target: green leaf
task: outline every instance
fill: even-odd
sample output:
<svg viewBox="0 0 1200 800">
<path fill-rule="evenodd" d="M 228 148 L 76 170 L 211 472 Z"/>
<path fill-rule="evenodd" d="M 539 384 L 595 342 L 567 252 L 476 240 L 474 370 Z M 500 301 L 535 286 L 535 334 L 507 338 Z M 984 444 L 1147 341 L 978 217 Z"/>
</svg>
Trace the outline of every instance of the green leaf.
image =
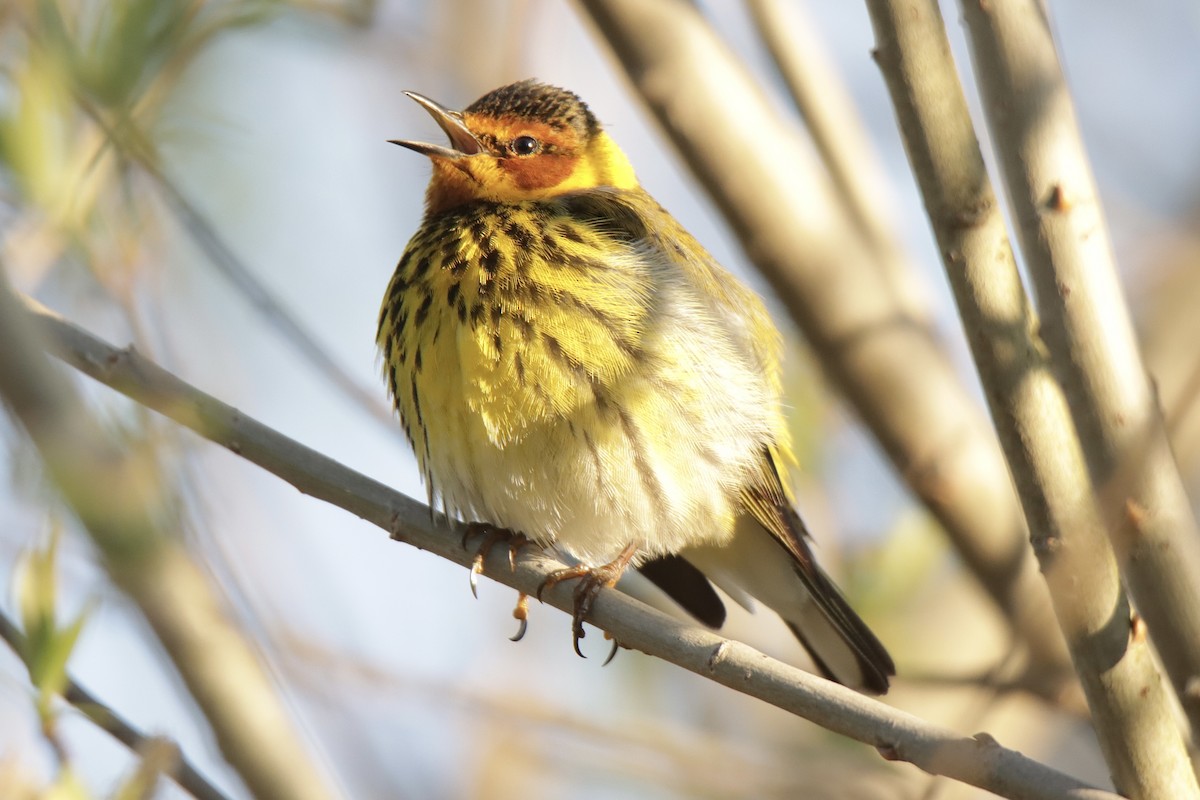
<svg viewBox="0 0 1200 800">
<path fill-rule="evenodd" d="M 18 608 L 23 628 L 28 641 L 28 650 L 36 649 L 52 632 L 56 615 L 57 590 L 56 567 L 58 544 L 61 536 L 60 527 L 55 524 L 44 547 L 27 550 L 18 561 L 15 577 Z"/>
<path fill-rule="evenodd" d="M 37 709 L 44 722 L 53 712 L 53 700 L 64 692 L 68 681 L 67 665 L 88 616 L 88 610 L 84 611 L 67 624 L 60 626 L 57 619 L 57 558 L 61 529 L 55 526 L 44 548 L 30 550 L 20 561 L 16 577 L 18 604 L 26 641 L 22 654 L 33 685 L 38 691 Z"/>
<path fill-rule="evenodd" d="M 87 619 L 87 612 L 83 612 L 67 626 L 56 629 L 44 648 L 38 654 L 36 665 L 30 664 L 30 676 L 39 691 L 39 709 L 43 714 L 43 718 L 51 712 L 53 700 L 65 692 L 68 681 L 68 662 Z"/>
<path fill-rule="evenodd" d="M 68 157 L 69 135 L 67 119 L 72 104 L 67 78 L 62 62 L 43 48 L 32 48 L 27 60 L 10 68 L 8 87 L 11 91 L 0 118 L 0 158 L 27 199 L 43 207 L 53 207 L 60 196 Z"/>
</svg>

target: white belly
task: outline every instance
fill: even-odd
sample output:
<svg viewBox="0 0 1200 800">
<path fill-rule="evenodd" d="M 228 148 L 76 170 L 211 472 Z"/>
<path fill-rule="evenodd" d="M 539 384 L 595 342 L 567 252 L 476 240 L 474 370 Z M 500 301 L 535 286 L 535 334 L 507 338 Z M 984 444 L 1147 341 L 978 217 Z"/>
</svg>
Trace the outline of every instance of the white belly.
<svg viewBox="0 0 1200 800">
<path fill-rule="evenodd" d="M 685 337 L 672 345 L 671 369 L 659 365 L 652 377 L 633 374 L 599 392 L 598 397 L 562 417 L 538 422 L 504 442 L 493 441 L 481 419 L 468 408 L 458 408 L 459 446 L 431 454 L 432 477 L 448 508 L 470 521 L 484 521 L 522 533 L 537 541 L 557 543 L 577 558 L 594 565 L 612 560 L 628 543 L 638 543 L 642 557 L 676 552 L 686 546 L 726 543 L 732 536 L 739 512 L 739 492 L 750 474 L 761 468 L 764 446 L 778 438 L 779 414 L 763 377 L 750 372 L 741 361 L 700 337 Z"/>
</svg>

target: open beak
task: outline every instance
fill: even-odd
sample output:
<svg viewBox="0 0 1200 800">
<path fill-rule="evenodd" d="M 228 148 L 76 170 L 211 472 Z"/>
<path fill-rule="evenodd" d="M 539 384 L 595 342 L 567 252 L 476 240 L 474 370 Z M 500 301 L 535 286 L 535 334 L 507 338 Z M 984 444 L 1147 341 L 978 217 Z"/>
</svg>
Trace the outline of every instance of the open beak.
<svg viewBox="0 0 1200 800">
<path fill-rule="evenodd" d="M 428 156 L 450 159 L 456 159 L 481 153 L 484 149 L 478 140 L 465 125 L 460 112 L 448 110 L 433 100 L 418 93 L 410 91 L 403 92 L 420 105 L 429 113 L 450 139 L 450 148 L 421 142 L 404 140 L 387 140 L 390 142 Z"/>
</svg>

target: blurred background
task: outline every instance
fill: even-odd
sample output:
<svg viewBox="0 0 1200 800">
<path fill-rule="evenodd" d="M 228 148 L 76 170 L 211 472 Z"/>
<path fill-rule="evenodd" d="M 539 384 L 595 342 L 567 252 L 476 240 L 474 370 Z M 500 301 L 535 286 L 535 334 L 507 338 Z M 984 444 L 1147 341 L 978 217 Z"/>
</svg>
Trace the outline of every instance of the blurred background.
<svg viewBox="0 0 1200 800">
<path fill-rule="evenodd" d="M 578 92 L 629 155 L 644 186 L 729 269 L 769 295 L 721 218 L 630 91 L 606 46 L 574 5 L 543 0 L 416 2 L 174 0 L 0 0 L 0 261 L 18 288 L 119 347 L 129 344 L 185 380 L 269 426 L 418 499 L 426 495 L 398 424 L 389 420 L 374 342 L 377 311 L 392 269 L 420 219 L 428 161 L 386 143 L 390 137 L 442 141 L 431 119 L 401 92 L 411 88 L 456 108 L 511 80 L 533 76 Z M 773 708 L 634 652 L 600 668 L 607 645 L 598 635 L 585 640 L 586 661 L 571 653 L 568 617 L 534 603 L 525 641 L 512 644 L 514 591 L 484 579 L 475 601 L 462 568 L 405 545 L 83 378 L 76 378 L 99 416 L 157 439 L 163 470 L 187 520 L 178 533 L 210 574 L 269 664 L 315 757 L 346 797 L 803 797 L 876 798 L 973 797 L 984 793 L 943 783 Z M 895 655 L 901 676 L 888 701 L 967 734 L 986 729 L 1003 743 L 1091 782 L 1109 785 L 1092 733 L 1073 711 L 1019 692 L 995 693 L 961 678 L 988 673 L 1008 652 L 1005 626 L 924 510 L 912 501 L 872 441 L 829 388 L 779 302 L 767 297 L 788 342 L 788 402 L 801 462 L 796 491 L 822 553 L 855 605 Z M 1190 487 L 1197 486 L 1200 423 L 1186 385 L 1200 345 L 1200 9 L 1185 0 L 1062 0 L 1052 4 L 1053 20 L 1132 304 Z M 16 618 L 30 555 L 57 538 L 57 613 L 66 622 L 85 616 L 68 668 L 76 679 L 145 731 L 170 737 L 229 797 L 248 797 L 135 609 L 112 587 L 71 517 L 54 498 L 23 433 L 0 417 L 0 583 L 5 613 Z M 922 272 L 914 281 L 972 392 L 978 387 L 882 79 L 869 53 L 875 41 L 862 3 L 798 3 L 858 109 L 887 180 L 880 207 Z M 47 745 L 25 667 L 10 650 L 0 648 L 0 795 L 38 797 L 61 778 L 64 756 L 89 796 L 110 796 L 135 768 L 130 752 L 77 713 L 62 708 L 55 723 L 63 754 Z M 794 113 L 748 12 L 742 3 L 713 2 L 702 9 L 786 113 Z M 803 665 L 806 657 L 774 615 L 737 614 L 729 633 L 772 655 Z M 970 71 L 955 4 L 942 4 L 961 73 Z M 114 108 L 130 129 L 103 129 Z M 166 781 L 155 796 L 186 796 Z M 746 147 L 772 147 L 747 130 Z M 302 354 L 322 350 L 332 368 Z"/>
</svg>

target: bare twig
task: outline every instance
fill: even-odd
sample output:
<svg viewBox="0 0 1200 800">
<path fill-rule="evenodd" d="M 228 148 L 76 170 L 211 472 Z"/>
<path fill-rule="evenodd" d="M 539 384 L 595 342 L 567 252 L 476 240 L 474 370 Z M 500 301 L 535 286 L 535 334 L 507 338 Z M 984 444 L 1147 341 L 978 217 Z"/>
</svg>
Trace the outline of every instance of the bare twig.
<svg viewBox="0 0 1200 800">
<path fill-rule="evenodd" d="M 164 200 L 212 265 L 283 339 L 344 395 L 390 431 L 396 431 L 393 412 L 378 397 L 367 391 L 361 383 L 349 375 L 343 367 L 299 320 L 233 251 L 209 221 L 171 180 L 154 164 L 142 161 L 141 166 L 151 178 Z"/>
<path fill-rule="evenodd" d="M 1194 730 L 1200 732 L 1200 576 L 1200 528 L 1193 516 L 1144 367 L 1115 266 L 1104 217 L 1043 4 L 1037 0 L 1009 0 L 991 3 L 962 3 L 986 112 L 1012 204 L 1016 229 L 1036 293 L 1042 332 L 1053 369 L 1063 386 L 1093 482 L 1101 492 L 1106 520 L 1127 583 Z"/>
<path fill-rule="evenodd" d="M 91 536 L 114 583 L 134 601 L 150 625 L 212 727 L 223 754 L 258 798 L 329 798 L 325 782 L 292 729 L 292 723 L 249 643 L 244 640 L 181 545 L 166 534 L 175 520 L 150 454 L 135 442 L 121 441 L 93 421 L 71 384 L 45 360 L 42 340 L 0 271 L 0 396 L 35 444 L 52 479 Z"/>
<path fill-rule="evenodd" d="M 895 288 L 846 218 L 828 180 L 696 8 L 685 0 L 583 0 L 579 1 L 613 49 L 633 85 L 740 238 L 748 255 L 770 280 L 813 347 L 825 369 L 877 439 L 907 484 L 939 521 L 963 559 L 1019 633 L 1044 681 L 1042 693 L 1053 698 L 1070 675 L 1069 661 L 1042 582 L 1026 545 L 1025 528 L 1004 459 L 985 418 L 968 394 L 931 328 L 906 302 L 911 293 Z"/>
<path fill-rule="evenodd" d="M 151 737 L 144 734 L 109 706 L 102 702 L 74 680 L 68 678 L 63 698 L 96 725 L 136 753 L 141 751 L 151 740 L 159 737 Z M 227 800 L 227 796 L 209 782 L 184 755 L 179 753 L 177 769 L 168 774 L 180 787 L 199 800 Z M 0 636 L 22 659 L 26 650 L 25 636 L 4 612 L 0 610 Z"/>
<path fill-rule="evenodd" d="M 330 380 L 331 384 L 394 435 L 399 435 L 391 410 L 350 375 L 309 330 L 231 248 L 209 220 L 163 170 L 153 146 L 140 130 L 132 116 L 114 119 L 81 94 L 76 97 L 80 106 L 101 129 L 106 137 L 98 146 L 97 159 L 108 145 L 117 153 L 138 166 L 150 180 L 164 202 L 206 257 L 208 262 L 292 348 L 315 369 Z"/>
<path fill-rule="evenodd" d="M 855 225 L 868 239 L 878 258 L 901 260 L 902 255 L 880 198 L 889 189 L 882 166 L 845 85 L 826 52 L 823 43 L 806 17 L 803 5 L 787 0 L 747 0 L 758 33 L 779 71 L 830 176 L 833 185 Z M 908 265 L 895 265 L 904 270 Z"/>
<path fill-rule="evenodd" d="M 603 591 L 589 618 L 627 647 L 643 651 L 879 749 L 888 759 L 908 761 L 931 773 L 954 778 L 1010 798 L 1033 799 L 1115 800 L 1115 795 L 1090 786 L 1003 747 L 986 734 L 967 738 L 765 656 L 742 643 L 727 640 L 708 630 L 677 621 L 617 591 Z M 468 567 L 475 551 L 463 545 L 461 530 L 435 524 L 427 507 L 284 436 L 192 387 L 130 350 L 117 350 L 48 312 L 37 314 L 56 355 L 82 371 L 282 478 L 301 492 L 333 504 L 389 531 L 392 537 Z M 507 554 L 494 547 L 486 562 L 487 575 L 526 594 L 534 593 L 548 575 L 563 565 L 543 553 L 523 551 L 510 572 Z M 573 610 L 573 588 L 562 584 L 545 592 L 546 602 L 565 611 Z"/>
<path fill-rule="evenodd" d="M 911 162 L 921 188 L 1002 445 L 1008 457 L 1050 593 L 1088 699 L 1099 740 L 1118 787 L 1135 798 L 1198 798 L 1200 791 L 1148 644 L 1134 626 L 1063 390 L 1049 366 L 985 168 L 956 71 L 936 0 L 867 0 L 878 40 L 877 56 L 893 98 Z"/>
</svg>

